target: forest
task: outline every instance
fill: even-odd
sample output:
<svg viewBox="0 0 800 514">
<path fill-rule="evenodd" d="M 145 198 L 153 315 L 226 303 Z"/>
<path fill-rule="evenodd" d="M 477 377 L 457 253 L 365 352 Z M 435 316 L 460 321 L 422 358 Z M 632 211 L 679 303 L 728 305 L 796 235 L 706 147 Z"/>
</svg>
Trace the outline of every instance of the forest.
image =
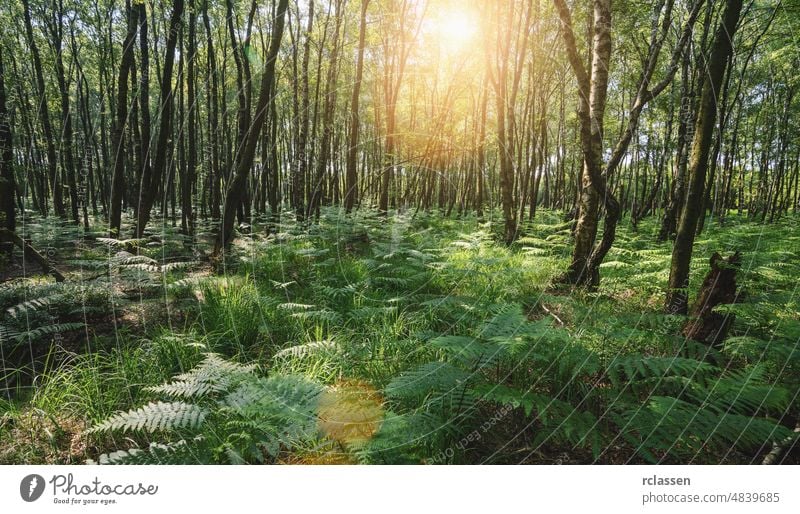
<svg viewBox="0 0 800 514">
<path fill-rule="evenodd" d="M 0 464 L 800 464 L 800 214 L 800 1 L 782 0 L 3 0 L 0 18 Z"/>
</svg>

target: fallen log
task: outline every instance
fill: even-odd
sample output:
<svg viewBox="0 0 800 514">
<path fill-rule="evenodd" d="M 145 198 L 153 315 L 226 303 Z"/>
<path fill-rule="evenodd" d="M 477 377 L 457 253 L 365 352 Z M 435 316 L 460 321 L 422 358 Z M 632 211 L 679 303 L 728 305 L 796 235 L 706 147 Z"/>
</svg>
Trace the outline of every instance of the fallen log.
<svg viewBox="0 0 800 514">
<path fill-rule="evenodd" d="M 779 463 L 779 459 L 789 450 L 794 447 L 800 440 L 800 423 L 799 421 L 794 430 L 794 434 L 788 436 L 781 441 L 774 443 L 773 448 L 762 461 L 762 465 L 771 465 Z"/>
<path fill-rule="evenodd" d="M 35 262 L 41 266 L 44 272 L 53 276 L 57 282 L 62 282 L 66 279 L 63 274 L 49 262 L 47 258 L 40 253 L 28 242 L 24 240 L 14 232 L 4 228 L 0 229 L 0 241 L 10 242 L 19 247 L 23 252 L 24 258 Z"/>
<path fill-rule="evenodd" d="M 725 338 L 734 318 L 733 314 L 722 314 L 712 310 L 718 305 L 735 303 L 738 299 L 736 275 L 741 265 L 741 255 L 738 251 L 726 259 L 722 257 L 719 253 L 715 252 L 710 259 L 710 270 L 706 276 L 701 287 L 696 300 L 690 312 L 690 319 L 684 326 L 682 332 L 684 337 L 710 345 L 720 344 Z"/>
</svg>

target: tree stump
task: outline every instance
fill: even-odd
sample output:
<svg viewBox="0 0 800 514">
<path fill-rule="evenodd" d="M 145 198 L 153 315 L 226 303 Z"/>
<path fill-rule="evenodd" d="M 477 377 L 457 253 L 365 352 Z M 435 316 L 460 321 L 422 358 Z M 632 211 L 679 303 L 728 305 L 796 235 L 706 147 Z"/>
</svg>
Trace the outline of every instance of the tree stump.
<svg viewBox="0 0 800 514">
<path fill-rule="evenodd" d="M 736 303 L 738 299 L 736 275 L 741 265 L 741 255 L 738 251 L 726 259 L 716 252 L 710 258 L 710 270 L 706 276 L 701 287 L 697 298 L 690 312 L 690 319 L 684 326 L 682 332 L 683 336 L 710 345 L 720 344 L 725 338 L 734 318 L 733 314 L 723 314 L 712 311 L 718 305 Z"/>
</svg>

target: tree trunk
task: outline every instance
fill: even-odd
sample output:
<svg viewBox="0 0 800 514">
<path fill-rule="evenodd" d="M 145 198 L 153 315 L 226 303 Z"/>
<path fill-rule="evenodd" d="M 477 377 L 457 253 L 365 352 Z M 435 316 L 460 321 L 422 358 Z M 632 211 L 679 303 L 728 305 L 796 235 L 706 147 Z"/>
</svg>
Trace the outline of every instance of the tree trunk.
<svg viewBox="0 0 800 514">
<path fill-rule="evenodd" d="M 184 7 L 184 0 L 174 0 L 167 38 L 166 51 L 160 87 L 161 98 L 159 132 L 152 172 L 149 177 L 143 173 L 139 196 L 135 237 L 142 237 L 147 224 L 160 186 L 167 175 L 167 158 L 172 132 L 172 114 L 174 99 L 172 81 L 175 53 Z"/>
<path fill-rule="evenodd" d="M 234 219 L 237 207 L 241 202 L 245 186 L 254 158 L 257 145 L 269 107 L 270 102 L 275 102 L 272 96 L 275 83 L 275 67 L 283 31 L 288 0 L 278 0 L 277 12 L 270 41 L 270 46 L 266 60 L 261 82 L 260 91 L 255 113 L 239 163 L 229 186 L 225 202 L 222 224 L 216 243 L 214 254 L 219 256 L 224 247 L 228 245 L 232 239 Z"/>
<path fill-rule="evenodd" d="M 336 97 L 335 83 L 338 65 L 338 51 L 339 53 L 341 23 L 344 17 L 342 0 L 337 0 L 334 8 L 332 0 L 331 7 L 336 10 L 332 45 L 332 49 L 330 54 L 323 99 L 322 135 L 321 135 L 319 156 L 316 161 L 316 168 L 307 215 L 308 219 L 313 215 L 317 220 L 320 215 L 320 208 L 323 201 L 323 193 L 325 186 L 325 179 L 330 162 L 333 131 L 333 120 Z"/>
<path fill-rule="evenodd" d="M 579 88 L 578 116 L 580 123 L 580 135 L 583 158 L 582 190 L 580 194 L 578 216 L 575 232 L 575 243 L 570 266 L 565 278 L 570 283 L 581 285 L 591 283 L 593 278 L 588 267 L 589 261 L 598 231 L 599 189 L 606 193 L 602 178 L 603 122 L 607 93 L 608 78 L 611 50 L 611 23 L 610 0 L 595 0 L 592 45 L 592 58 L 591 75 L 587 72 L 578 54 L 572 27 L 571 16 L 564 0 L 554 0 L 562 23 L 563 35 L 567 45 L 570 63 L 577 77 Z"/>
<path fill-rule="evenodd" d="M 66 218 L 66 215 L 58 172 L 58 158 L 56 153 L 55 140 L 51 123 L 46 91 L 40 55 L 33 34 L 29 0 L 23 0 L 25 29 L 34 67 L 36 81 L 38 101 L 37 111 L 42 125 L 46 145 L 48 172 L 51 190 L 53 194 L 54 210 L 57 216 Z"/>
<path fill-rule="evenodd" d="M 314 16 L 314 2 L 310 2 L 309 7 L 307 24 L 303 47 L 303 54 L 299 80 L 300 80 L 300 89 L 299 94 L 300 98 L 299 127 L 295 144 L 291 176 L 292 190 L 292 202 L 298 221 L 305 218 L 305 200 L 306 178 L 308 163 L 307 149 L 310 120 L 310 99 L 308 71 L 311 51 L 310 47 Z"/>
<path fill-rule="evenodd" d="M 50 27 L 53 48 L 55 55 L 55 61 L 56 81 L 58 85 L 61 111 L 61 141 L 60 154 L 65 169 L 70 199 L 71 220 L 75 223 L 79 223 L 79 204 L 73 148 L 73 127 L 68 86 L 66 78 L 63 60 L 63 2 L 59 1 L 54 3 L 54 12 Z"/>
<path fill-rule="evenodd" d="M 361 0 L 361 13 L 359 29 L 359 42 L 355 76 L 351 101 L 346 167 L 345 178 L 345 196 L 344 200 L 346 213 L 350 214 L 354 206 L 359 201 L 358 194 L 358 181 L 357 166 L 358 160 L 359 126 L 360 122 L 359 111 L 360 90 L 362 81 L 366 26 L 366 17 L 369 0 Z"/>
<path fill-rule="evenodd" d="M 185 234 L 194 235 L 193 193 L 196 180 L 197 155 L 196 98 L 195 85 L 196 81 L 195 62 L 197 52 L 196 37 L 196 25 L 197 15 L 194 8 L 189 12 L 188 43 L 187 48 L 188 56 L 187 99 L 188 105 L 187 124 L 184 130 L 188 131 L 188 150 L 186 166 L 186 175 L 181 182 L 182 194 L 182 229 Z"/>
<path fill-rule="evenodd" d="M 0 211 L 3 215 L 2 226 L 11 232 L 15 231 L 16 223 L 14 198 L 16 187 L 14 172 L 13 151 L 12 146 L 13 142 L 11 122 L 6 103 L 5 75 L 2 51 L 2 46 L 0 46 Z"/>
<path fill-rule="evenodd" d="M 125 128 L 128 116 L 128 87 L 130 70 L 134 67 L 134 51 L 133 47 L 136 34 L 136 24 L 134 12 L 131 7 L 130 0 L 126 1 L 127 30 L 122 49 L 122 57 L 118 77 L 117 89 L 116 118 L 112 129 L 113 172 L 111 188 L 109 231 L 111 237 L 119 237 L 121 233 L 121 223 L 122 201 L 125 188 L 125 163 L 126 159 L 125 140 Z"/>
<path fill-rule="evenodd" d="M 722 85 L 723 77 L 733 49 L 733 39 L 739 19 L 743 0 L 731 0 L 726 4 L 721 23 L 717 29 L 710 57 L 707 64 L 708 71 L 703 76 L 700 104 L 696 121 L 688 170 L 688 188 L 673 249 L 665 311 L 675 314 L 686 314 L 688 306 L 689 270 L 698 219 L 702 212 L 707 167 L 712 136 L 717 117 L 717 101 Z"/>
<path fill-rule="evenodd" d="M 210 91 L 207 96 L 208 128 L 210 152 L 209 172 L 210 206 L 211 217 L 215 220 L 220 218 L 220 187 L 221 175 L 220 162 L 219 113 L 219 92 L 216 60 L 212 34 L 208 12 L 208 0 L 203 2 L 203 22 L 206 34 L 207 72 L 210 77 Z"/>
</svg>

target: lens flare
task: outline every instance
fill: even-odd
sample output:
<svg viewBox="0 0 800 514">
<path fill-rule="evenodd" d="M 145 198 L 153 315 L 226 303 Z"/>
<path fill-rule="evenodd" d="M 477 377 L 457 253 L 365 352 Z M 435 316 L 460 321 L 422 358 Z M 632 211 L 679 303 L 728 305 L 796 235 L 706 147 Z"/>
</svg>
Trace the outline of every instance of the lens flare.
<svg viewBox="0 0 800 514">
<path fill-rule="evenodd" d="M 367 383 L 359 381 L 345 381 L 330 387 L 323 394 L 319 402 L 318 419 L 319 430 L 328 437 L 343 444 L 363 443 L 372 438 L 379 429 L 384 416 L 381 395 Z"/>
</svg>

